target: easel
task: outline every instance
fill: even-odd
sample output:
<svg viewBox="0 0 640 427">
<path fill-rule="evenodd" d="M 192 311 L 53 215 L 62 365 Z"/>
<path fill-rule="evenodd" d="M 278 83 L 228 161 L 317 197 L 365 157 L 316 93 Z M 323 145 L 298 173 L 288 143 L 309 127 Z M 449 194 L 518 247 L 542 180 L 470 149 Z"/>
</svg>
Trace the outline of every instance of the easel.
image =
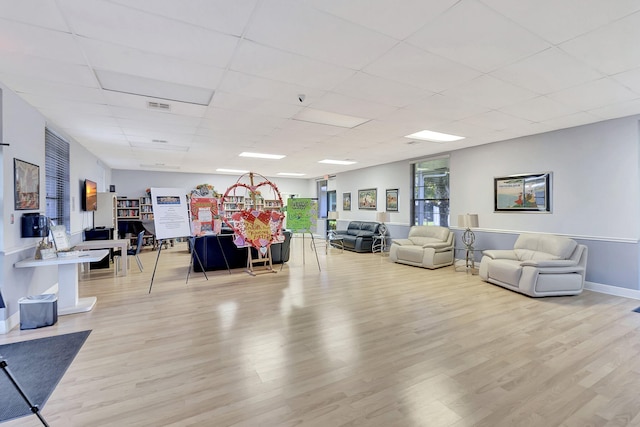
<svg viewBox="0 0 640 427">
<path fill-rule="evenodd" d="M 317 250 L 313 233 L 309 232 L 308 232 L 311 238 L 311 246 L 313 247 L 318 267 L 319 271 L 321 271 L 321 269 L 317 253 Z M 305 232 L 302 232 L 302 243 L 303 261 L 303 265 L 305 262 L 305 251 L 304 238 Z"/>
<path fill-rule="evenodd" d="M 153 272 L 148 293 L 150 294 L 151 292 L 154 279 L 163 245 L 163 240 L 165 239 L 161 239 L 157 241 L 159 242 L 159 247 Z M 187 276 L 187 283 L 188 280 L 193 261 L 194 254 L 201 268 L 206 279 L 208 280 L 205 270 L 197 253 L 194 249 L 194 245 L 192 243 L 192 254 L 189 266 L 189 270 Z M 189 240 L 190 238 L 190 242 L 192 238 L 190 235 Z"/>
<path fill-rule="evenodd" d="M 257 274 L 253 267 L 255 263 L 256 264 L 263 263 L 263 268 L 262 273 L 277 273 L 277 271 L 273 270 L 271 251 L 271 247 L 270 244 L 267 248 L 266 254 L 262 254 L 258 249 L 257 252 L 257 258 L 252 258 L 252 252 L 251 247 L 247 247 L 247 253 L 248 257 L 247 262 L 247 267 L 246 271 L 253 276 L 256 276 Z"/>
<path fill-rule="evenodd" d="M 6 360 L 0 355 L 0 367 L 5 373 L 9 380 L 29 407 L 32 413 L 35 414 L 45 427 L 50 427 L 40 413 L 38 406 L 33 404 L 25 393 L 20 386 L 15 378 L 9 370 Z"/>
</svg>

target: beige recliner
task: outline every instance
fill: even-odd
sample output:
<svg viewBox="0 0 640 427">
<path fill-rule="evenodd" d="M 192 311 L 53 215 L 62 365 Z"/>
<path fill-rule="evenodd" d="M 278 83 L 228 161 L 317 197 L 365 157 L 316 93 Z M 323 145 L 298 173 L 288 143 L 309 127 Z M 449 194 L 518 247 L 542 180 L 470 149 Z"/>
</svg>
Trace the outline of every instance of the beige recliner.
<svg viewBox="0 0 640 427">
<path fill-rule="evenodd" d="M 433 269 L 442 267 L 452 265 L 454 260 L 454 234 L 448 228 L 439 226 L 411 226 L 407 239 L 393 239 L 389 255 L 392 261 L 409 265 Z"/>
<path fill-rule="evenodd" d="M 575 295 L 581 293 L 584 287 L 587 258 L 587 246 L 579 244 L 570 238 L 552 235 L 526 233 L 519 236 L 514 245 L 514 250 L 484 250 L 480 266 L 479 274 L 482 279 L 488 282 L 534 297 L 566 295 Z"/>
</svg>

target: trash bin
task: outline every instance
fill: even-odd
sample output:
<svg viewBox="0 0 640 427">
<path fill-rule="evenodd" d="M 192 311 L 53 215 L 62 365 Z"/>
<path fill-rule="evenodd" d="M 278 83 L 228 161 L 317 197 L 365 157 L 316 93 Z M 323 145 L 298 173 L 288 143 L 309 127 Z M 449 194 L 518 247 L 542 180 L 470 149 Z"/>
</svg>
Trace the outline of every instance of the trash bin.
<svg viewBox="0 0 640 427">
<path fill-rule="evenodd" d="M 20 312 L 20 329 L 32 329 L 54 325 L 57 321 L 57 298 L 55 294 L 44 294 L 40 295 L 24 297 L 18 300 Z"/>
</svg>

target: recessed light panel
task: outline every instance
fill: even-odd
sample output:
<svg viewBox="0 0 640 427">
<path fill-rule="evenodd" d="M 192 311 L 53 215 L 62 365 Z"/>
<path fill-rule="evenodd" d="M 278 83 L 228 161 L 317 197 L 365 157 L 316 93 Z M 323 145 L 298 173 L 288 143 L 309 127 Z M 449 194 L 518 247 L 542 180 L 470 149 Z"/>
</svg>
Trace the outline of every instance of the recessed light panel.
<svg viewBox="0 0 640 427">
<path fill-rule="evenodd" d="M 247 173 L 250 171 L 243 170 L 231 169 L 219 168 L 215 170 L 218 172 L 229 173 L 233 173 L 242 174 Z"/>
<path fill-rule="evenodd" d="M 358 163 L 354 161 L 338 160 L 325 159 L 318 162 L 321 163 L 328 164 L 345 165 L 351 165 L 356 163 Z"/>
<path fill-rule="evenodd" d="M 309 108 L 305 108 L 292 118 L 296 120 L 315 123 L 328 125 L 347 128 L 353 128 L 369 121 L 371 119 L 339 114 L 315 109 Z"/>
<path fill-rule="evenodd" d="M 210 104 L 214 91 L 210 89 L 191 86 L 137 76 L 103 70 L 96 70 L 96 75 L 103 90 L 118 92 L 135 95 L 169 100 L 207 106 Z M 160 103 L 151 103 L 150 107 L 160 109 L 166 110 L 170 109 L 168 104 Z"/>
<path fill-rule="evenodd" d="M 465 137 L 448 134 L 431 131 L 427 130 L 425 130 L 404 136 L 407 138 L 411 138 L 429 141 L 436 142 L 450 142 L 460 140 L 465 138 Z"/>
<path fill-rule="evenodd" d="M 284 155 L 280 155 L 272 154 L 259 153 L 243 152 L 239 154 L 239 156 L 244 157 L 258 158 L 269 159 L 281 159 L 287 156 Z"/>
</svg>

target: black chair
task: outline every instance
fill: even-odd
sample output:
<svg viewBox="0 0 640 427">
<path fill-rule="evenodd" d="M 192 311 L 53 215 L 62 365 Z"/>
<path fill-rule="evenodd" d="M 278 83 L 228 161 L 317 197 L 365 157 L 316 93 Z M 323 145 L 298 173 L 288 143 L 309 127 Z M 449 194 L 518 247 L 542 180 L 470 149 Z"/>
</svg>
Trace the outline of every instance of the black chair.
<svg viewBox="0 0 640 427">
<path fill-rule="evenodd" d="M 140 258 L 138 256 L 142 248 L 143 244 L 143 240 L 145 232 L 141 230 L 138 234 L 136 247 L 127 250 L 127 256 L 134 256 L 141 272 L 143 271 L 143 267 Z M 120 270 L 119 269 L 119 265 L 120 257 L 115 257 L 116 261 L 116 271 Z"/>
</svg>

